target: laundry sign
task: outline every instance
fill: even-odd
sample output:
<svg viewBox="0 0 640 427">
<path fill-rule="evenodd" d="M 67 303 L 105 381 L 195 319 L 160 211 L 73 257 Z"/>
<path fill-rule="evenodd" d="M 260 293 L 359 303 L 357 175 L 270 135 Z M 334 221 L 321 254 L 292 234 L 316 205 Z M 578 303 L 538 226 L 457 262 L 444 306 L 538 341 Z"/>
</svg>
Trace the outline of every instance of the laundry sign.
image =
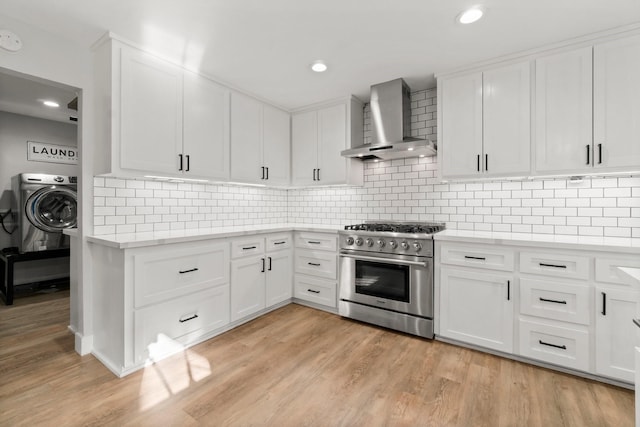
<svg viewBox="0 0 640 427">
<path fill-rule="evenodd" d="M 33 161 L 55 163 L 74 164 L 78 164 L 78 150 L 76 147 L 43 143 L 32 141 L 27 141 L 28 149 L 27 157 L 28 161 Z"/>
</svg>

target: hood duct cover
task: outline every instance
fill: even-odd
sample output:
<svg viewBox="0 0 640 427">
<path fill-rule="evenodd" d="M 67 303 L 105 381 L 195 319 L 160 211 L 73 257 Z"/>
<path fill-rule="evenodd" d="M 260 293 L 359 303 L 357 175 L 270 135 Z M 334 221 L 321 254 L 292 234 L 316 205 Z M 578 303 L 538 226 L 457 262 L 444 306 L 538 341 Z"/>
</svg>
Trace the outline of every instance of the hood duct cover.
<svg viewBox="0 0 640 427">
<path fill-rule="evenodd" d="M 410 89 L 404 80 L 400 78 L 391 81 L 371 86 L 371 98 L 370 102 L 372 126 L 372 143 L 358 146 L 341 152 L 342 156 L 353 158 L 359 158 L 363 160 L 380 159 L 385 160 L 403 158 L 431 156 L 436 155 L 436 145 L 433 141 L 411 137 L 411 116 Z"/>
</svg>

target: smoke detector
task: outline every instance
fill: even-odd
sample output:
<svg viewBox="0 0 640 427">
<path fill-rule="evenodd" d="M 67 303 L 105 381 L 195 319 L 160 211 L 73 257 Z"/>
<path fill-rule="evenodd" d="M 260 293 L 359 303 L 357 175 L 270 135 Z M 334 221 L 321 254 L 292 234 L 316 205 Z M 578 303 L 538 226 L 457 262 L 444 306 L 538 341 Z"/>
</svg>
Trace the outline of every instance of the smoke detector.
<svg viewBox="0 0 640 427">
<path fill-rule="evenodd" d="M 18 52 L 22 47 L 22 42 L 20 38 L 16 34 L 9 30 L 4 29 L 0 29 L 0 48 L 12 52 Z"/>
</svg>

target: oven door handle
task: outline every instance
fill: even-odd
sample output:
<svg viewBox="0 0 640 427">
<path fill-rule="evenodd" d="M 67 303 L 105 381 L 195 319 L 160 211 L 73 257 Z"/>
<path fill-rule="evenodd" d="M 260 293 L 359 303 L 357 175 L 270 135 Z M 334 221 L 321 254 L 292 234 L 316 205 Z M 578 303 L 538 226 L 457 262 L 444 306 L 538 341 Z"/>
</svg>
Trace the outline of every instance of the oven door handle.
<svg viewBox="0 0 640 427">
<path fill-rule="evenodd" d="M 350 258 L 358 260 L 369 261 L 387 262 L 396 264 L 413 265 L 424 267 L 428 266 L 428 262 L 423 262 L 404 260 L 397 259 L 391 258 L 377 257 L 357 255 L 345 254 L 340 254 L 340 257 L 345 258 Z"/>
</svg>

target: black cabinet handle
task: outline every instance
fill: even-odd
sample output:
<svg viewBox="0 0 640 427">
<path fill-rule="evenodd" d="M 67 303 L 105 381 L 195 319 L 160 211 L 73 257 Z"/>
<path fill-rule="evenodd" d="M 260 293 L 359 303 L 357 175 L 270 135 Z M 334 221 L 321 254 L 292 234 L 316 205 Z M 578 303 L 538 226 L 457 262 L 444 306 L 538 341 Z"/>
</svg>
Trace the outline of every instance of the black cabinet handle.
<svg viewBox="0 0 640 427">
<path fill-rule="evenodd" d="M 181 154 L 177 155 L 179 156 L 179 171 L 182 171 L 183 169 L 183 155 Z"/>
<path fill-rule="evenodd" d="M 316 181 L 316 170 L 314 167 L 313 172 L 313 180 Z"/>
<path fill-rule="evenodd" d="M 186 170 L 187 172 L 190 171 L 190 155 L 186 155 L 185 158 L 186 156 Z"/>
<path fill-rule="evenodd" d="M 308 289 L 307 291 L 313 293 L 318 294 L 321 292 L 319 291 L 311 289 Z"/>
<path fill-rule="evenodd" d="M 587 164 L 588 166 L 590 163 L 590 145 L 586 145 L 587 159 L 586 165 Z"/>
<path fill-rule="evenodd" d="M 488 171 L 488 154 L 485 154 L 485 171 Z"/>
<path fill-rule="evenodd" d="M 564 345 L 559 345 L 543 342 L 545 341 L 539 340 L 539 344 L 543 345 L 560 349 L 565 350 L 568 348 Z"/>
<path fill-rule="evenodd" d="M 279 242 L 274 242 L 274 245 L 279 245 L 284 244 L 287 242 L 285 241 L 281 241 Z"/>
<path fill-rule="evenodd" d="M 633 319 L 633 322 L 636 326 L 640 327 L 640 319 Z"/>
<path fill-rule="evenodd" d="M 602 310 L 601 314 L 604 316 L 606 316 L 606 294 L 605 292 L 601 292 L 602 296 Z"/>
<path fill-rule="evenodd" d="M 198 271 L 198 268 L 194 268 L 192 269 L 181 271 L 178 272 L 181 274 L 182 274 Z"/>
<path fill-rule="evenodd" d="M 318 167 L 317 172 L 317 181 L 320 181 L 321 180 L 320 175 L 320 170 Z"/>
<path fill-rule="evenodd" d="M 269 262 L 268 271 L 272 271 L 272 257 L 268 257 Z"/>
<path fill-rule="evenodd" d="M 602 162 L 602 144 L 600 144 L 602 143 L 598 144 L 599 157 L 599 159 L 598 163 L 601 164 Z"/>
<path fill-rule="evenodd" d="M 309 244 L 321 244 L 321 242 L 319 241 L 308 241 Z"/>
<path fill-rule="evenodd" d="M 262 267 L 261 272 L 263 272 L 264 274 L 265 270 L 265 258 L 261 258 L 262 263 Z"/>
<path fill-rule="evenodd" d="M 251 246 L 247 247 L 243 247 L 242 250 L 247 250 L 256 249 L 256 246 Z"/>
<path fill-rule="evenodd" d="M 197 314 L 194 314 L 193 316 L 183 319 L 179 319 L 179 321 L 180 323 L 184 323 L 191 320 L 195 319 L 199 317 Z"/>
<path fill-rule="evenodd" d="M 510 301 L 510 280 L 508 280 L 507 283 L 507 300 Z"/>
<path fill-rule="evenodd" d="M 565 265 L 560 265 L 544 263 L 540 263 L 538 264 L 542 267 L 547 267 L 560 268 L 565 269 L 568 267 Z"/>
<path fill-rule="evenodd" d="M 484 257 L 468 256 L 464 256 L 465 259 L 484 260 L 483 261 L 487 259 Z"/>
<path fill-rule="evenodd" d="M 315 266 L 319 266 L 322 264 L 318 263 L 314 263 L 308 262 L 308 265 Z"/>
<path fill-rule="evenodd" d="M 560 304 L 567 304 L 567 301 L 561 300 L 556 300 L 548 299 L 540 297 L 539 298 L 540 301 L 553 303 Z"/>
<path fill-rule="evenodd" d="M 266 167 L 266 178 L 268 181 L 269 177 L 269 167 Z"/>
<path fill-rule="evenodd" d="M 261 179 L 263 179 L 264 181 L 265 177 L 265 167 L 261 167 L 262 171 L 262 175 Z"/>
<path fill-rule="evenodd" d="M 478 154 L 477 157 L 477 171 L 480 172 L 480 154 Z"/>
</svg>

